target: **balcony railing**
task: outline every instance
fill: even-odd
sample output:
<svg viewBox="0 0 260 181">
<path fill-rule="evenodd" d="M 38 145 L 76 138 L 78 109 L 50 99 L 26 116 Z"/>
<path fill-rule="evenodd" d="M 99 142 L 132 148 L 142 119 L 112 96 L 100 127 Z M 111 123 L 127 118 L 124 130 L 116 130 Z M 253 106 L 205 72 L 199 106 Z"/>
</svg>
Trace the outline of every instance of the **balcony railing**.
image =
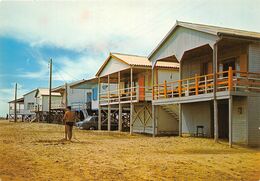
<svg viewBox="0 0 260 181">
<path fill-rule="evenodd" d="M 100 93 L 100 104 L 118 103 L 121 102 L 132 102 L 130 101 L 136 102 L 148 100 L 152 100 L 152 87 L 145 87 L 135 86 L 137 87 L 132 87 L 121 89 L 113 90 Z"/>
<path fill-rule="evenodd" d="M 193 77 L 180 80 L 173 82 L 166 82 L 165 80 L 163 84 L 158 84 L 153 87 L 153 99 L 155 100 L 160 99 L 164 99 L 178 97 L 182 97 L 196 95 L 211 93 L 213 92 L 214 84 L 213 74 L 209 74 L 205 75 L 199 76 L 196 75 Z M 217 76 L 216 86 L 217 84 L 216 90 L 217 92 L 226 91 L 231 91 L 254 92 L 260 92 L 260 73 L 256 73 L 237 71 L 234 70 L 230 67 L 228 71 L 217 72 L 216 78 Z"/>
</svg>

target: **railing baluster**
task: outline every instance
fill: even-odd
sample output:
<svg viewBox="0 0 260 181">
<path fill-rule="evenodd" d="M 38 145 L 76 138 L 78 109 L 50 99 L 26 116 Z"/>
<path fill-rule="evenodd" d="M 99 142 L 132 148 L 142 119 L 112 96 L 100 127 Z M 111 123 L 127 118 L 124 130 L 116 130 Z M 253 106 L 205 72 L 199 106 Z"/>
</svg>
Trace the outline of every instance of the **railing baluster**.
<svg viewBox="0 0 260 181">
<path fill-rule="evenodd" d="M 229 67 L 228 74 L 228 90 L 231 91 L 232 91 L 233 87 L 233 72 L 232 67 Z"/>
<path fill-rule="evenodd" d="M 167 98 L 167 81 L 165 79 L 164 84 L 164 97 Z"/>
<path fill-rule="evenodd" d="M 182 95 L 182 84 L 181 80 L 178 80 L 178 92 L 180 98 Z"/>
<path fill-rule="evenodd" d="M 205 84 L 205 93 L 207 93 L 207 76 L 206 74 L 204 78 Z"/>
<path fill-rule="evenodd" d="M 199 90 L 198 83 L 198 77 L 196 73 L 195 76 L 195 92 L 197 96 L 198 94 L 198 88 Z"/>
</svg>

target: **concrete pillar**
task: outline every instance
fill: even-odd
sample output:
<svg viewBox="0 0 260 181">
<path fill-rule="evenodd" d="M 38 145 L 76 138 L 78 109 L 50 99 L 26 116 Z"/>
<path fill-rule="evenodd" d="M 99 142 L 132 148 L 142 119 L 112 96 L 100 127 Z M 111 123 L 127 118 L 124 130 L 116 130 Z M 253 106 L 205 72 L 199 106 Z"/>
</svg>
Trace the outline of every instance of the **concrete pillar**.
<svg viewBox="0 0 260 181">
<path fill-rule="evenodd" d="M 216 94 L 217 92 L 217 72 L 218 68 L 217 67 L 218 65 L 217 60 L 218 48 L 217 44 L 215 44 L 213 50 L 213 79 L 214 85 L 213 89 L 214 109 L 214 139 L 216 143 L 218 140 L 218 107 Z"/>
<path fill-rule="evenodd" d="M 232 94 L 229 99 L 229 146 L 232 147 L 232 111 L 233 103 L 233 99 Z"/>
<path fill-rule="evenodd" d="M 181 138 L 182 134 L 182 105 L 180 102 L 179 107 L 179 135 Z"/>
</svg>

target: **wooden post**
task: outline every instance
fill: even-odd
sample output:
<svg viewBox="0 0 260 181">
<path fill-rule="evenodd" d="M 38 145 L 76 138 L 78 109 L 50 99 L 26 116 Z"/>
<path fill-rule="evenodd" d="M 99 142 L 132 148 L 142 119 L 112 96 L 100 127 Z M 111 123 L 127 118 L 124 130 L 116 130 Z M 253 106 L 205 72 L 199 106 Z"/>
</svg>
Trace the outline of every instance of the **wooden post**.
<svg viewBox="0 0 260 181">
<path fill-rule="evenodd" d="M 152 67 L 152 100 L 154 100 L 154 67 Z"/>
<path fill-rule="evenodd" d="M 228 72 L 228 90 L 231 91 L 233 90 L 233 72 L 232 67 L 229 67 Z"/>
<path fill-rule="evenodd" d="M 110 131 L 111 129 L 111 106 L 112 105 L 108 104 L 108 115 L 107 113 L 108 119 L 108 126 L 107 130 Z"/>
<path fill-rule="evenodd" d="M 118 131 L 122 131 L 122 105 L 123 104 L 119 103 L 119 109 L 118 122 Z"/>
<path fill-rule="evenodd" d="M 198 78 L 197 74 L 195 74 L 195 92 L 197 96 L 199 92 L 199 87 Z"/>
<path fill-rule="evenodd" d="M 15 91 L 14 95 L 15 99 L 14 100 L 14 122 L 17 122 L 17 83 L 15 83 L 15 89 L 14 93 Z"/>
<path fill-rule="evenodd" d="M 179 103 L 179 135 L 181 138 L 182 134 L 182 105 L 183 104 Z"/>
<path fill-rule="evenodd" d="M 167 98 L 167 82 L 168 81 L 164 80 L 164 98 Z"/>
<path fill-rule="evenodd" d="M 99 104 L 98 113 L 98 130 L 101 130 L 101 123 L 102 115 L 100 101 L 101 86 L 100 76 L 99 78 L 98 76 L 98 100 Z"/>
<path fill-rule="evenodd" d="M 214 139 L 216 143 L 218 140 L 218 107 L 216 95 L 217 87 L 217 60 L 218 48 L 217 44 L 215 44 L 213 50 L 213 85 L 214 83 L 213 90 L 213 95 L 214 103 L 213 101 L 214 107 Z"/>
<path fill-rule="evenodd" d="M 180 98 L 182 95 L 182 84 L 181 80 L 178 80 L 178 92 Z"/>
<path fill-rule="evenodd" d="M 208 89 L 207 80 L 207 76 L 206 74 L 204 78 L 205 82 L 205 93 L 207 93 L 207 87 Z"/>
<path fill-rule="evenodd" d="M 118 101 L 120 105 L 121 98 L 120 85 L 120 78 L 121 80 L 120 74 L 120 70 L 118 73 Z"/>
<path fill-rule="evenodd" d="M 110 75 L 108 75 L 108 104 L 110 104 Z"/>
<path fill-rule="evenodd" d="M 51 94 L 52 84 L 52 59 L 50 59 L 49 66 L 50 70 L 49 74 L 50 72 L 49 81 L 49 117 L 48 121 L 50 124 L 51 120 L 51 102 L 52 98 Z"/>
<path fill-rule="evenodd" d="M 122 108 L 121 99 L 120 84 L 120 78 L 121 80 L 120 74 L 120 70 L 118 73 L 118 97 L 119 107 L 118 122 L 118 131 L 122 131 Z"/>
<path fill-rule="evenodd" d="M 130 103 L 130 135 L 134 134 L 133 133 L 133 103 Z"/>
<path fill-rule="evenodd" d="M 229 99 L 229 146 L 232 147 L 232 109 L 233 105 L 232 107 L 233 103 L 233 99 L 232 94 Z"/>
<path fill-rule="evenodd" d="M 130 111 L 130 133 L 132 136 L 133 130 L 133 105 L 132 101 L 133 91 L 133 69 L 131 66 L 130 73 L 130 79 L 131 83 L 130 81 L 131 91 L 131 96 Z"/>
<path fill-rule="evenodd" d="M 107 113 L 108 119 L 108 126 L 107 130 L 110 131 L 111 129 L 111 113 L 110 98 L 110 75 L 108 75 L 108 115 Z"/>
</svg>

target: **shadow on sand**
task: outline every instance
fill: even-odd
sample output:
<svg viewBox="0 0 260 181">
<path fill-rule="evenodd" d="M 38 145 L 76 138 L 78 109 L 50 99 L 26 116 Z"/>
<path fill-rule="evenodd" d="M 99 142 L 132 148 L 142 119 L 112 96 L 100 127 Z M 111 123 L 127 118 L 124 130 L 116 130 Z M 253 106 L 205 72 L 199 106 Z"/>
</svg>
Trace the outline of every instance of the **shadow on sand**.
<svg viewBox="0 0 260 181">
<path fill-rule="evenodd" d="M 58 145 L 73 144 L 91 144 L 90 142 L 82 141 L 77 139 L 73 139 L 70 141 L 63 139 L 55 139 L 51 140 L 38 140 L 34 142 L 37 143 L 41 143 L 46 146 L 51 145 Z"/>
</svg>

